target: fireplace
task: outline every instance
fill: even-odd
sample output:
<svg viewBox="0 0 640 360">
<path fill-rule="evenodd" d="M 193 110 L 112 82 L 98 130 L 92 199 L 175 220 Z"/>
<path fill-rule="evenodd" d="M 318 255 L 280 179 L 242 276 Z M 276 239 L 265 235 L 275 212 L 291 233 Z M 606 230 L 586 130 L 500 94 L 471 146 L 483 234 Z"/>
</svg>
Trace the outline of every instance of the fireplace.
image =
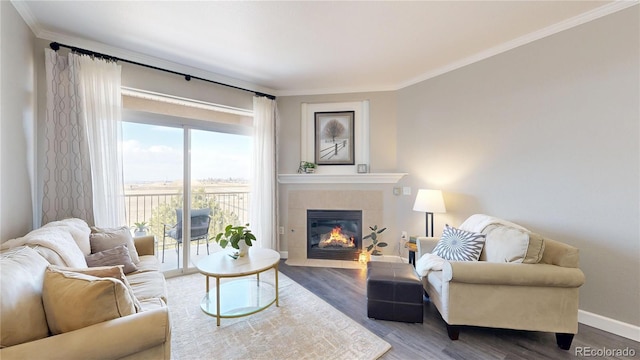
<svg viewBox="0 0 640 360">
<path fill-rule="evenodd" d="M 310 210 L 307 210 L 307 258 L 316 259 L 356 260 L 362 248 L 362 210 Z"/>
</svg>

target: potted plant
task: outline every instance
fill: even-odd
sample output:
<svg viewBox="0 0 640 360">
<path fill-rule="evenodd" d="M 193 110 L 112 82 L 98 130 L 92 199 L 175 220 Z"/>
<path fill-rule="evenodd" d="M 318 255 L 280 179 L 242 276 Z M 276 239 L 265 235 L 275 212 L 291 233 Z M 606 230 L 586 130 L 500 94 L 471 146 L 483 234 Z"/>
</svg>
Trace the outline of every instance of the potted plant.
<svg viewBox="0 0 640 360">
<path fill-rule="evenodd" d="M 146 236 L 147 234 L 148 227 L 146 222 L 135 222 L 134 225 L 134 235 L 135 237 Z"/>
<path fill-rule="evenodd" d="M 372 238 L 372 244 L 367 247 L 367 251 L 371 252 L 371 255 L 382 255 L 382 254 L 378 247 L 385 247 L 389 244 L 378 240 L 378 235 L 385 231 L 386 227 L 379 230 L 377 224 L 373 227 L 368 227 L 373 231 L 368 235 L 362 238 L 367 239 Z"/>
<path fill-rule="evenodd" d="M 223 232 L 218 233 L 215 237 L 215 240 L 222 248 L 226 248 L 230 244 L 233 248 L 237 250 L 232 257 L 236 258 L 246 255 L 248 247 L 252 246 L 252 241 L 256 239 L 249 228 L 249 224 L 248 223 L 243 226 L 239 226 L 227 225 Z"/>
<path fill-rule="evenodd" d="M 305 161 L 301 161 L 300 164 L 298 171 L 298 173 L 314 173 L 317 166 L 315 163 Z"/>
</svg>

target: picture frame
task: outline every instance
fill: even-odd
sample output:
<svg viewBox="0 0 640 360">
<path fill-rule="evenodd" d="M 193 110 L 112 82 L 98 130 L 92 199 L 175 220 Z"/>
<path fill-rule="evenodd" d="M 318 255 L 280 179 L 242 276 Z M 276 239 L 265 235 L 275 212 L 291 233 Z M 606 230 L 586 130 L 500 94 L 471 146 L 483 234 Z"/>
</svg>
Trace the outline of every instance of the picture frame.
<svg viewBox="0 0 640 360">
<path fill-rule="evenodd" d="M 355 126 L 355 111 L 332 111 L 330 112 L 314 112 L 314 122 L 315 138 L 314 145 L 315 163 L 319 165 L 355 165 L 355 144 L 354 140 Z"/>
</svg>

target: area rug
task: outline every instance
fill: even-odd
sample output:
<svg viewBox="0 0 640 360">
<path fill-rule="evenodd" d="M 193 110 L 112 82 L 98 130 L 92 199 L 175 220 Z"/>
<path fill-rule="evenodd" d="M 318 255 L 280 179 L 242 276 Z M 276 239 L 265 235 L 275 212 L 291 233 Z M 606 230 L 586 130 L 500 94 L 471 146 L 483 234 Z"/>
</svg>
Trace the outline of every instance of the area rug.
<svg viewBox="0 0 640 360">
<path fill-rule="evenodd" d="M 342 359 L 346 360 L 363 359 L 377 359 L 390 349 L 391 345 L 377 336 L 283 274 L 279 273 L 279 308 L 274 305 L 263 311 L 243 318 L 221 319 L 221 326 L 216 326 L 216 319 L 204 313 L 200 308 L 200 302 L 205 292 L 205 276 L 200 274 L 195 274 L 168 279 L 169 304 L 172 326 L 172 359 L 180 360 L 211 359 Z M 273 270 L 261 275 L 261 279 L 273 283 Z"/>
</svg>

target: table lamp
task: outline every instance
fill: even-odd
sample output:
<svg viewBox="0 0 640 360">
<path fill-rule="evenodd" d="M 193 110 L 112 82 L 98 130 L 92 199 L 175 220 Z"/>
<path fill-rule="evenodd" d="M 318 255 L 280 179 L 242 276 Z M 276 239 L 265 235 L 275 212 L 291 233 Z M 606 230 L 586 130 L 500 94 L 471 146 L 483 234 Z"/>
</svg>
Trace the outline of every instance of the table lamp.
<svg viewBox="0 0 640 360">
<path fill-rule="evenodd" d="M 413 208 L 414 211 L 426 212 L 426 219 L 425 228 L 426 236 L 434 237 L 433 222 L 433 213 L 445 213 L 446 211 L 442 193 L 440 190 L 423 189 L 419 189 L 415 201 Z M 431 223 L 429 228 L 429 217 L 431 217 Z M 429 229 L 431 230 L 429 235 Z"/>
</svg>

